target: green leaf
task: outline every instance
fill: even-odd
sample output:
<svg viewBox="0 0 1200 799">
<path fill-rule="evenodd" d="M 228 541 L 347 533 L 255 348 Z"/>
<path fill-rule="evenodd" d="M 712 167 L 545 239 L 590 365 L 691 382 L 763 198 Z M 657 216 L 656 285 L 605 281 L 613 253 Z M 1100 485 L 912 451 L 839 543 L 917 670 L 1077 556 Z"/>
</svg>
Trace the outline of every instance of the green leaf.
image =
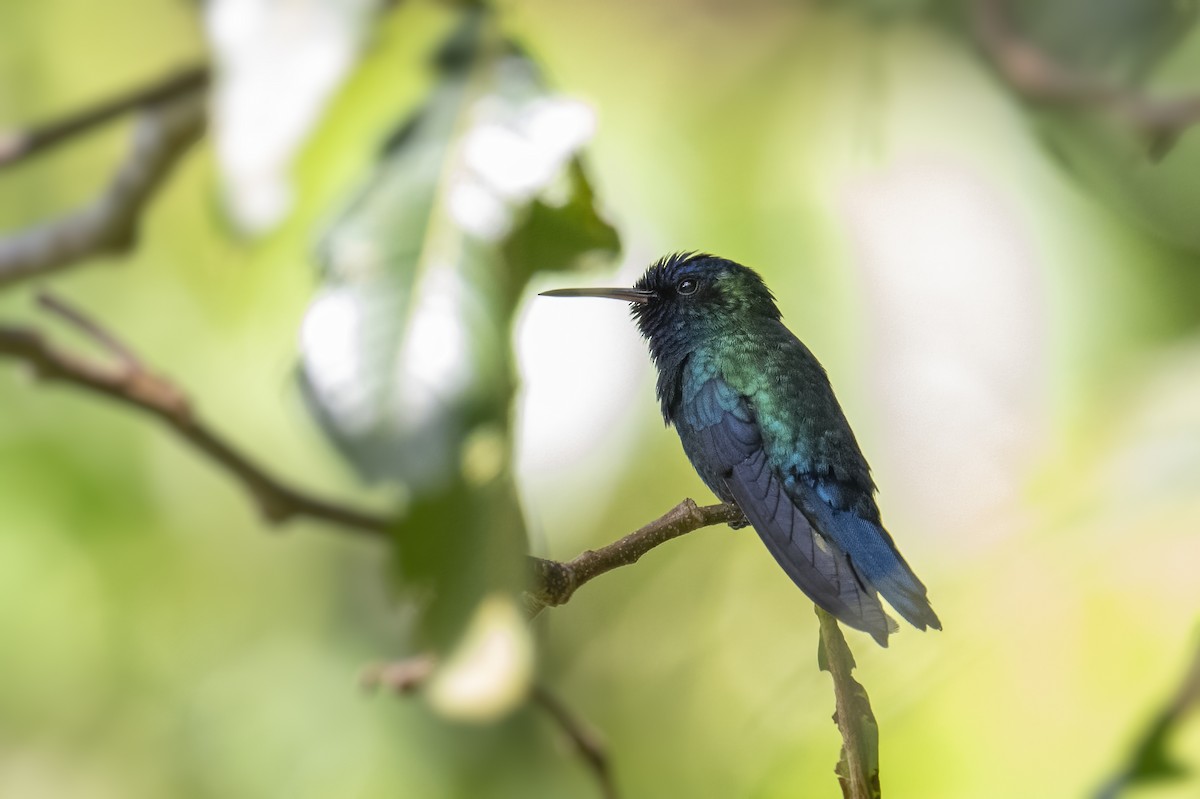
<svg viewBox="0 0 1200 799">
<path fill-rule="evenodd" d="M 445 218 L 441 188 L 469 91 L 462 79 L 452 79 L 436 89 L 426 106 L 394 136 L 366 187 L 327 234 L 318 251 L 326 282 L 307 314 L 302 331 L 302 384 L 311 409 L 342 454 L 367 480 L 395 479 L 420 492 L 444 490 L 456 480 L 458 445 L 479 418 L 504 415 L 509 394 L 507 349 L 504 335 L 510 311 L 495 279 L 500 267 L 494 252 L 465 236 Z"/>
<path fill-rule="evenodd" d="M 600 216 L 581 161 L 581 148 L 591 134 L 592 116 L 586 105 L 549 93 L 533 63 L 500 37 L 489 14 L 473 9 L 438 52 L 435 85 L 420 109 L 397 124 L 360 190 L 323 236 L 316 253 L 323 282 L 302 327 L 300 380 L 310 410 L 337 449 L 364 479 L 402 485 L 408 499 L 406 516 L 395 532 L 398 582 L 408 595 L 420 599 L 422 627 L 435 646 L 446 652 L 487 597 L 520 591 L 525 581 L 526 530 L 511 475 L 511 406 L 515 391 L 510 329 L 522 291 L 534 271 L 573 268 L 588 254 L 616 252 L 617 234 Z"/>
<path fill-rule="evenodd" d="M 576 157 L 571 160 L 566 171 L 566 200 L 556 205 L 536 197 L 530 204 L 522 220 L 504 242 L 504 256 L 511 269 L 528 277 L 538 270 L 565 270 L 584 263 L 588 256 L 612 258 L 619 252 L 620 244 L 616 231 L 597 211 L 594 194 L 581 160 Z"/>
<path fill-rule="evenodd" d="M 394 569 L 404 593 L 416 602 L 426 643 L 442 652 L 453 645 L 481 601 L 488 595 L 503 591 L 514 595 L 524 587 L 526 540 L 525 525 L 507 462 L 510 453 L 503 451 L 502 472 L 485 476 L 486 482 L 464 479 L 441 491 L 415 495 L 406 516 L 393 534 L 397 547 Z M 488 432 L 479 432 L 476 439 L 488 437 Z"/>
<path fill-rule="evenodd" d="M 326 281 L 308 314 L 302 332 L 302 384 L 314 414 L 344 456 L 368 480 L 398 480 L 417 493 L 446 490 L 457 478 L 459 446 L 476 424 L 502 421 L 513 393 L 509 330 L 521 289 L 536 270 L 572 268 L 585 253 L 616 253 L 616 232 L 601 219 L 579 157 L 588 111 L 579 104 L 548 93 L 531 61 L 501 43 L 466 59 L 461 30 L 443 52 L 443 77 L 421 110 L 398 127 L 364 188 L 328 232 L 317 252 Z"/>
<path fill-rule="evenodd" d="M 1200 647 L 1194 653 L 1190 668 L 1180 686 L 1163 707 L 1159 709 L 1136 741 L 1125 764 L 1115 776 L 1097 792 L 1097 799 L 1115 799 L 1131 787 L 1174 781 L 1187 777 L 1193 771 L 1170 751 L 1172 742 L 1184 721 L 1200 707 Z"/>
</svg>

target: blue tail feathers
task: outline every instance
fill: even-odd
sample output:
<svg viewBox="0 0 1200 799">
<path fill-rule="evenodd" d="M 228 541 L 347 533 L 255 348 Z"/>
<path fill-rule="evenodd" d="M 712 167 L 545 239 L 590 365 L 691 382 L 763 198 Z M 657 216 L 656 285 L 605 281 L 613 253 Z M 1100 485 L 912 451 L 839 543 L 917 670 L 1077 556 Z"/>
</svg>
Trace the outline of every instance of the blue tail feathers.
<svg viewBox="0 0 1200 799">
<path fill-rule="evenodd" d="M 816 529 L 846 553 L 859 576 L 876 589 L 901 616 L 919 629 L 941 629 L 941 623 L 928 601 L 926 589 L 897 550 L 889 534 L 878 522 L 863 518 L 852 509 L 841 510 L 831 506 L 822 495 L 821 486 L 813 487 L 799 481 L 800 504 L 804 513 Z"/>
</svg>

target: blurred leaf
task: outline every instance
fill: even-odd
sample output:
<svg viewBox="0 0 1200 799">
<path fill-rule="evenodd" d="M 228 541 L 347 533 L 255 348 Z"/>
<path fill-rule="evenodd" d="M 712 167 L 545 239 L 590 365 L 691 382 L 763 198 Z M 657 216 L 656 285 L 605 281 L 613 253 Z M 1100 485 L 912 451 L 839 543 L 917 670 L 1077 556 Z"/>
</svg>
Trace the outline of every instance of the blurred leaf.
<svg viewBox="0 0 1200 799">
<path fill-rule="evenodd" d="M 408 492 L 408 514 L 396 532 L 398 576 L 405 591 L 422 599 L 424 628 L 440 648 L 450 646 L 487 595 L 519 591 L 525 578 L 525 529 L 509 468 L 512 456 L 510 413 L 515 388 L 510 338 L 515 307 L 530 276 L 539 270 L 573 268 L 591 251 L 616 252 L 617 234 L 600 217 L 579 156 L 594 127 L 591 111 L 583 104 L 548 93 L 534 64 L 499 36 L 488 13 L 471 10 L 437 54 L 438 81 L 420 110 L 397 126 L 358 195 L 327 232 L 317 250 L 325 283 L 307 313 L 301 332 L 301 383 L 311 410 L 344 457 L 367 480 L 397 482 Z"/>
<path fill-rule="evenodd" d="M 471 721 L 487 721 L 497 718 L 513 708 L 525 698 L 533 674 L 533 646 L 528 624 L 511 595 L 495 594 L 483 599 L 457 646 L 435 673 L 428 690 L 429 701 L 445 716 Z"/>
<path fill-rule="evenodd" d="M 578 151 L 590 133 L 590 113 L 583 105 L 547 94 L 532 63 L 505 46 L 501 54 L 484 53 L 464 65 L 443 54 L 443 79 L 421 111 L 398 128 L 363 191 L 328 233 L 319 251 L 327 282 L 308 313 L 302 332 L 302 381 L 315 413 L 337 446 L 366 479 L 399 479 L 415 492 L 441 490 L 457 478 L 459 446 L 474 425 L 506 418 L 512 389 L 508 330 L 520 290 L 536 270 L 570 268 L 588 251 L 616 252 L 617 234 L 596 213 L 592 191 L 578 161 Z"/>
<path fill-rule="evenodd" d="M 1200 252 L 1200 229 L 1194 223 L 1193 209 L 1200 200 L 1200 184 L 1191 177 L 1200 166 L 1200 135 L 1190 130 L 1158 162 L 1147 156 L 1147 141 L 1125 126 L 1099 120 L 1090 115 L 1066 114 L 1055 111 L 1037 112 L 1038 127 L 1048 147 L 1076 180 L 1097 199 L 1140 228 L 1170 245 L 1193 253 Z"/>
<path fill-rule="evenodd" d="M 1008 0 L 997 5 L 1011 8 L 1013 34 L 1021 40 L 1019 44 L 1045 56 L 1061 74 L 1044 78 L 1048 85 L 1059 84 L 1074 88 L 1075 98 L 1025 104 L 1050 154 L 1090 193 L 1170 246 L 1200 252 L 1200 239 L 1192 211 L 1200 197 L 1196 181 L 1190 179 L 1200 161 L 1200 149 L 1194 131 L 1160 122 L 1186 116 L 1187 98 L 1200 94 L 1197 68 L 1200 63 L 1200 41 L 1193 35 L 1200 8 L 1195 0 L 1062 0 L 1050 4 L 1033 0 Z M 1180 102 L 1179 108 L 1166 113 L 1163 103 Z"/>
<path fill-rule="evenodd" d="M 485 596 L 502 590 L 515 594 L 524 587 L 526 576 L 525 554 L 527 550 L 525 526 L 508 464 L 512 448 L 507 438 L 495 442 L 503 447 L 501 469 L 483 482 L 470 473 L 447 489 L 414 495 L 404 520 L 394 532 L 397 548 L 395 570 L 404 593 L 418 602 L 424 632 L 429 638 L 429 643 L 440 650 L 452 645 Z M 474 439 L 505 435 L 500 429 L 484 428 L 474 435 Z"/>
<path fill-rule="evenodd" d="M 301 333 L 302 381 L 312 409 L 343 454 L 366 479 L 397 478 L 419 491 L 444 488 L 454 481 L 456 444 L 475 419 L 506 400 L 508 387 L 497 385 L 508 372 L 504 342 L 498 335 L 505 323 L 499 296 L 483 296 L 498 265 L 488 251 L 463 237 L 434 213 L 444 162 L 463 104 L 466 86 L 457 82 L 439 87 L 419 115 L 393 140 L 369 185 L 327 235 L 321 247 L 326 282 L 307 313 Z"/>
<path fill-rule="evenodd" d="M 536 197 L 529 205 L 524 217 L 504 242 L 505 260 L 514 271 L 528 276 L 537 271 L 567 269 L 590 253 L 613 255 L 619 251 L 619 239 L 615 230 L 597 212 L 594 193 L 580 160 L 573 157 L 565 174 L 567 199 L 556 206 Z"/>
<path fill-rule="evenodd" d="M 1060 0 L 1051 3 L 1039 0 L 1020 0 L 1014 3 L 1017 26 L 1026 37 L 1061 63 L 1074 69 L 1082 70 L 1095 77 L 1104 77 L 1124 83 L 1144 80 L 1170 51 L 1186 38 L 1197 18 L 1198 4 L 1190 0 Z"/>
<path fill-rule="evenodd" d="M 1163 708 L 1159 710 L 1135 744 L 1124 768 L 1097 793 L 1097 799 L 1115 799 L 1129 788 L 1180 779 L 1189 775 L 1191 771 L 1169 751 L 1169 746 L 1182 721 L 1200 706 L 1200 648 L 1194 655 L 1189 671 L 1180 687 Z"/>
</svg>

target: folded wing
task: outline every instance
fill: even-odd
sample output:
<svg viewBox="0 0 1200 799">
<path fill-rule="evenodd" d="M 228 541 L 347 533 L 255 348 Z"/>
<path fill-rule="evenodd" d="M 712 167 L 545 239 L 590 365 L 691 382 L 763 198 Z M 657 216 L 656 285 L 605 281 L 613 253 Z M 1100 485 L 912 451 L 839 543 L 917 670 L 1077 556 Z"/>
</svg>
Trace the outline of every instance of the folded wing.
<svg viewBox="0 0 1200 799">
<path fill-rule="evenodd" d="M 698 389 L 676 422 L 687 452 L 707 482 L 721 495 L 736 502 L 783 570 L 813 601 L 849 626 L 868 632 L 884 647 L 889 633 L 896 629 L 895 622 L 886 615 L 873 587 L 861 579 L 844 549 L 815 530 L 812 523 L 785 488 L 783 479 L 769 463 L 757 423 L 748 404 L 720 378 L 714 377 Z"/>
</svg>

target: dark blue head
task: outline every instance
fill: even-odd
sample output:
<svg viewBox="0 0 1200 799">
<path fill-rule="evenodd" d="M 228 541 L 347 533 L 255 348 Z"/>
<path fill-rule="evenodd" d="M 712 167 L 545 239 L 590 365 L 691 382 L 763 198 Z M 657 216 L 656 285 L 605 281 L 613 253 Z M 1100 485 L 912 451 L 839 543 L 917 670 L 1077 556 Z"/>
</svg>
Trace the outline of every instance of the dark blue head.
<svg viewBox="0 0 1200 799">
<path fill-rule="evenodd" d="M 602 297 L 628 301 L 641 334 L 648 339 L 650 351 L 659 374 L 657 389 L 665 421 L 671 422 L 674 413 L 672 404 L 680 386 L 681 370 L 689 355 L 710 342 L 722 339 L 763 322 L 778 322 L 780 314 L 772 295 L 758 274 L 745 266 L 707 254 L 679 253 L 664 258 L 650 266 L 632 288 L 561 289 L 542 293 L 547 296 Z"/>
<path fill-rule="evenodd" d="M 628 301 L 640 331 L 651 343 L 651 351 L 658 351 L 663 345 L 678 346 L 686 339 L 701 339 L 709 335 L 721 335 L 754 318 L 778 320 L 780 315 L 772 294 L 756 272 L 732 261 L 703 253 L 677 253 L 664 258 L 651 265 L 633 288 L 563 289 L 545 292 L 545 296 L 580 296 L 603 297 Z"/>
<path fill-rule="evenodd" d="M 773 296 L 759 275 L 751 269 L 729 260 L 702 253 L 678 253 L 655 262 L 636 283 L 634 289 L 650 294 L 649 302 L 634 304 L 632 312 L 642 334 L 652 341 L 661 336 L 720 334 L 753 318 L 779 319 L 780 315 Z"/>
</svg>

